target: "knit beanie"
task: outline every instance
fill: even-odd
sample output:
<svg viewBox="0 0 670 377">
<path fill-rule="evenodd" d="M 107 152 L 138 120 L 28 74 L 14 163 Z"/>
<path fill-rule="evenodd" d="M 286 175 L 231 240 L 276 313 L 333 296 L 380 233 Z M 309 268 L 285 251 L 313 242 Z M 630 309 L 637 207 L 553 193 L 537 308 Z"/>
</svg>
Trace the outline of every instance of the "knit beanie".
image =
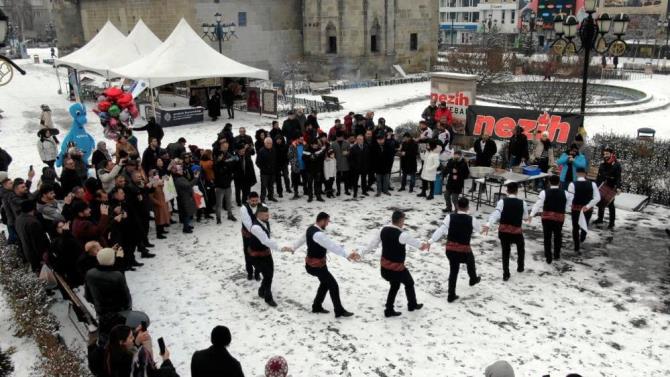
<svg viewBox="0 0 670 377">
<path fill-rule="evenodd" d="M 113 249 L 109 248 L 102 248 L 98 253 L 96 257 L 98 262 L 100 266 L 113 266 L 115 263 L 115 252 Z"/>
<path fill-rule="evenodd" d="M 486 368 L 485 373 L 485 377 L 515 377 L 515 375 L 512 366 L 506 361 L 501 360 L 492 364 Z"/>
<path fill-rule="evenodd" d="M 288 373 L 288 366 L 287 362 L 285 358 L 281 356 L 275 356 L 270 358 L 266 364 L 265 369 L 265 377 L 286 377 Z"/>
</svg>

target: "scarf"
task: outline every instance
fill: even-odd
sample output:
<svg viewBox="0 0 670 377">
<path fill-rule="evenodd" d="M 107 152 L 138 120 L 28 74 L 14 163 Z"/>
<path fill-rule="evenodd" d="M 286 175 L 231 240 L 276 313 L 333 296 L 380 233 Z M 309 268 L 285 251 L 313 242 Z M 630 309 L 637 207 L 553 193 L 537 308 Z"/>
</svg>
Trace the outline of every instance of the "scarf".
<svg viewBox="0 0 670 377">
<path fill-rule="evenodd" d="M 605 162 L 611 165 L 618 161 L 617 160 L 615 153 L 611 153 L 610 158 Z"/>
</svg>

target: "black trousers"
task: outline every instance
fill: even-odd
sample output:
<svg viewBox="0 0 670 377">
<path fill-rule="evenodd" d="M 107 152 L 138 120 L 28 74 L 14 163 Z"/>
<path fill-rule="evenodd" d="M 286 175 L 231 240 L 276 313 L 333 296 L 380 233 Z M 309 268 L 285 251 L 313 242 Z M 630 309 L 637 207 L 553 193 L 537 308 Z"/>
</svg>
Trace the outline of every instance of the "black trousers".
<svg viewBox="0 0 670 377">
<path fill-rule="evenodd" d="M 308 265 L 305 266 L 307 273 L 318 278 L 320 283 L 315 297 L 313 303 L 313 307 L 322 307 L 323 302 L 327 293 L 329 293 L 333 304 L 335 314 L 343 313 L 344 309 L 341 303 L 339 292 L 339 287 L 337 282 L 326 266 L 318 268 L 311 267 Z"/>
<path fill-rule="evenodd" d="M 605 212 L 605 208 L 609 208 L 609 226 L 613 227 L 615 223 L 616 210 L 614 202 L 614 200 L 612 200 L 612 201 L 609 205 L 605 206 L 598 206 L 598 219 L 599 221 L 603 221 Z"/>
<path fill-rule="evenodd" d="M 447 251 L 446 256 L 450 264 L 450 269 L 448 287 L 448 297 L 454 297 L 456 294 L 456 286 L 461 263 L 462 264 L 466 264 L 468 274 L 471 282 L 475 280 L 477 277 L 474 254 L 471 252 L 461 252 Z"/>
<path fill-rule="evenodd" d="M 299 194 L 298 190 L 300 186 L 303 186 L 303 194 L 304 192 L 304 185 L 305 181 L 302 176 L 305 176 L 305 171 L 300 171 L 302 172 L 298 173 L 291 172 L 291 183 L 294 191 L 294 195 L 299 195 Z"/>
<path fill-rule="evenodd" d="M 381 268 L 381 276 L 390 283 L 390 287 L 387 298 L 386 305 L 387 310 L 393 310 L 396 296 L 401 284 L 403 284 L 405 288 L 405 292 L 409 308 L 415 308 L 417 303 L 413 279 L 408 269 L 404 269 L 403 271 L 394 271 L 383 268 Z"/>
<path fill-rule="evenodd" d="M 373 172 L 368 172 L 367 175 L 367 189 L 370 190 L 373 184 L 376 184 L 376 174 Z"/>
<path fill-rule="evenodd" d="M 227 112 L 229 119 L 235 118 L 234 117 L 234 108 L 232 104 L 230 105 L 226 105 Z"/>
<path fill-rule="evenodd" d="M 499 232 L 499 238 L 501 242 L 502 250 L 502 262 L 504 275 L 509 275 L 509 262 L 511 251 L 511 245 L 516 243 L 517 253 L 517 270 L 524 270 L 525 250 L 525 242 L 523 234 L 515 234 L 505 233 Z"/>
<path fill-rule="evenodd" d="M 264 294 L 266 300 L 272 299 L 272 294 L 271 289 L 274 271 L 274 267 L 273 260 L 271 255 L 267 256 L 261 257 L 251 257 L 252 262 L 257 272 L 262 275 L 262 279 L 260 289 Z"/>
<path fill-rule="evenodd" d="M 574 209 L 571 213 L 572 224 L 573 230 L 572 228 L 572 232 L 574 247 L 574 251 L 579 252 L 580 250 L 580 244 L 585 240 L 587 233 L 583 230 L 580 229 L 579 224 L 579 216 L 581 211 L 574 211 Z M 584 213 L 587 224 L 588 225 L 593 212 L 592 210 Z"/>
<path fill-rule="evenodd" d="M 351 185 L 350 172 L 348 171 L 338 171 L 336 174 L 336 181 L 337 193 L 339 194 L 341 191 L 341 186 L 342 182 L 344 184 L 345 192 L 349 192 Z"/>
<path fill-rule="evenodd" d="M 359 186 L 359 179 L 360 181 L 360 187 L 362 193 L 367 193 L 367 173 L 359 172 L 350 172 L 351 176 L 351 183 L 353 190 L 353 197 L 357 197 L 358 190 Z"/>
<path fill-rule="evenodd" d="M 435 182 L 433 181 L 427 181 L 422 179 L 422 189 L 421 193 L 426 195 L 428 197 L 433 197 L 434 190 L 434 186 Z"/>
<path fill-rule="evenodd" d="M 254 272 L 254 267 L 252 259 L 249 255 L 248 252 L 249 242 L 249 238 L 242 237 L 243 239 L 243 250 L 245 261 L 245 268 L 248 275 L 249 276 L 251 276 Z M 259 272 L 257 269 L 256 274 L 257 276 Z"/>
<path fill-rule="evenodd" d="M 289 172 L 288 165 L 284 165 L 283 167 L 279 167 L 275 176 L 276 180 L 275 182 L 276 186 L 277 194 L 283 195 L 282 178 L 287 192 L 290 191 L 291 186 L 290 183 L 290 177 Z"/>
<path fill-rule="evenodd" d="M 562 234 L 563 222 L 561 222 L 550 220 L 542 220 L 543 231 L 544 237 L 544 250 L 546 261 L 550 264 L 554 258 L 555 260 L 560 258 L 562 243 Z M 552 260 L 552 240 L 553 242 L 553 258 Z"/>
<path fill-rule="evenodd" d="M 321 198 L 322 192 L 322 182 L 323 178 L 322 173 L 319 172 L 315 173 L 308 173 L 306 183 L 305 192 L 311 199 L 315 194 L 317 198 Z"/>
<path fill-rule="evenodd" d="M 273 189 L 276 178 L 276 175 L 261 175 L 261 189 L 260 198 L 261 202 L 265 202 L 266 197 L 271 199 L 274 198 L 274 189 Z"/>
<path fill-rule="evenodd" d="M 244 183 L 236 182 L 235 183 L 235 195 L 236 203 L 239 207 L 240 206 L 242 205 L 243 201 L 246 201 L 250 192 L 251 188 L 252 187 Z"/>
</svg>

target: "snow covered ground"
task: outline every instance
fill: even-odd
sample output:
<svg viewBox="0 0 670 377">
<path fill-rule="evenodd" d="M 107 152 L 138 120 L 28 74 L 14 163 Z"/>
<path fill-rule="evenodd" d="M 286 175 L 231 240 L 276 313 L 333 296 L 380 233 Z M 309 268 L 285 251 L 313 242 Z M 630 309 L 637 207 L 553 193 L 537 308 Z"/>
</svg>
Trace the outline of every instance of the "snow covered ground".
<svg viewBox="0 0 670 377">
<path fill-rule="evenodd" d="M 192 235 L 184 235 L 174 226 L 167 240 L 155 240 L 157 257 L 127 276 L 136 309 L 146 311 L 152 319 L 151 332 L 155 338 L 164 337 L 180 375 L 188 377 L 192 352 L 208 347 L 211 328 L 220 323 L 230 327 L 234 338 L 229 351 L 240 359 L 247 376 L 262 376 L 265 361 L 273 355 L 285 355 L 292 376 L 475 376 L 483 374 L 485 366 L 501 358 L 511 362 L 520 376 L 563 375 L 574 371 L 586 376 L 670 376 L 670 251 L 664 229 L 669 226 L 668 209 L 650 205 L 643 214 L 619 211 L 616 233 L 598 229 L 589 234 L 583 257 L 573 255 L 566 225 L 565 258 L 551 266 L 544 263 L 538 221 L 526 230 L 527 246 L 526 271 L 503 283 L 499 244 L 495 236 L 477 237 L 473 246 L 482 283 L 469 288 L 465 271 L 461 272 L 458 289 L 461 299 L 452 305 L 446 303 L 448 264 L 442 249 L 436 246 L 429 252 L 410 251 L 407 264 L 415 279 L 418 299 L 426 306 L 419 312 L 407 313 L 404 292 L 398 294 L 397 307 L 404 315 L 388 321 L 382 315 L 388 285 L 379 275 L 379 253 L 355 264 L 333 256 L 329 261 L 330 269 L 338 279 L 345 307 L 356 314 L 352 319 L 336 320 L 330 315 L 313 315 L 309 311 L 318 281 L 304 272 L 303 252 L 274 255 L 276 269 L 273 290 L 279 308 L 271 309 L 255 295 L 259 283 L 246 281 L 238 223 L 200 222 Z M 346 196 L 318 205 L 284 199 L 271 207 L 273 236 L 284 246 L 300 235 L 322 209 L 330 213 L 333 221 L 328 233 L 349 249 L 360 249 L 377 227 L 388 222 L 393 208 L 407 211 L 409 229 L 418 238 L 427 239 L 442 219 L 443 198 L 428 202 L 410 194 L 394 192 L 393 196 L 355 201 Z M 53 68 L 25 63 L 28 74 L 0 89 L 0 108 L 6 111 L 0 123 L 0 145 L 14 157 L 9 176 L 25 175 L 28 165 L 40 166 L 35 146 L 40 103 L 48 103 L 54 111 L 54 121 L 63 132 L 69 127 L 68 102 L 59 95 Z M 422 83 L 336 92 L 349 111 L 373 110 L 391 125 L 417 119 L 426 102 L 418 99 L 429 92 L 429 83 Z M 670 137 L 665 121 L 669 110 L 642 115 L 588 118 L 586 127 L 591 134 L 605 129 L 632 135 L 639 126 L 656 127 L 658 136 Z M 166 129 L 166 143 L 184 135 L 189 144 L 209 146 L 226 120 Z M 253 115 L 237 114 L 233 130 L 243 125 L 252 131 L 259 126 L 269 128 L 270 120 Z M 653 81 L 635 83 L 664 96 L 670 95 L 670 79 L 656 76 Z M 89 113 L 90 131 L 98 141 L 103 139 L 96 115 Z M 326 128 L 342 114 L 324 114 L 321 121 Z M 140 150 L 146 147 L 146 135 L 139 133 Z M 492 208 L 484 207 L 476 216 L 485 217 Z M 333 310 L 328 298 L 325 307 Z"/>
<path fill-rule="evenodd" d="M 15 352 L 11 357 L 14 368 L 14 377 L 33 377 L 33 368 L 39 361 L 40 353 L 36 343 L 29 338 L 18 338 L 14 336 L 16 330 L 13 325 L 12 314 L 5 297 L 4 293 L 0 292 L 0 347 L 5 353 L 8 349 L 13 348 Z"/>
</svg>

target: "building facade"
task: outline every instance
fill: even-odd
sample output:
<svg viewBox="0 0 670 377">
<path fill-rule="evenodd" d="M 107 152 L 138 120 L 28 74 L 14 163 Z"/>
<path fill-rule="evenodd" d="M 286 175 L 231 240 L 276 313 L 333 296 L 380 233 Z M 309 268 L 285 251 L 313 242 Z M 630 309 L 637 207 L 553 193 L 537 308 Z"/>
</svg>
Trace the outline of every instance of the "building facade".
<svg viewBox="0 0 670 377">
<path fill-rule="evenodd" d="M 52 0 L 0 0 L 0 7 L 10 20 L 10 31 L 11 37 L 21 41 L 26 41 L 34 43 L 51 41 L 55 38 L 56 32 L 52 17 Z"/>
</svg>

